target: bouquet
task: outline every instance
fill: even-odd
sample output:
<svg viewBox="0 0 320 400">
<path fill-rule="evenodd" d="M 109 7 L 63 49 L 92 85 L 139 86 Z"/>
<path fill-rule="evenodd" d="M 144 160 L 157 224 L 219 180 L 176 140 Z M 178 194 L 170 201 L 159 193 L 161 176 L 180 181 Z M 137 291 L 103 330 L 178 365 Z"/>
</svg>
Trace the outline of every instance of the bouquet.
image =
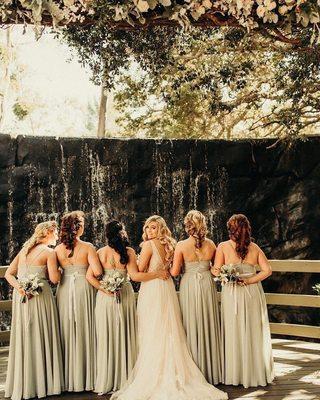
<svg viewBox="0 0 320 400">
<path fill-rule="evenodd" d="M 24 303 L 28 300 L 35 296 L 40 296 L 38 295 L 42 292 L 42 288 L 44 284 L 41 280 L 41 279 L 38 274 L 31 274 L 26 277 L 25 277 L 18 279 L 19 286 L 25 291 L 26 295 L 22 296 L 21 302 Z"/>
<path fill-rule="evenodd" d="M 320 283 L 316 283 L 318 284 L 314 284 L 316 285 L 312 287 L 315 292 L 317 292 L 318 295 L 320 295 Z"/>
<path fill-rule="evenodd" d="M 232 264 L 227 264 L 229 265 L 224 265 L 221 267 L 219 275 L 214 278 L 214 281 L 216 281 L 220 282 L 222 286 L 223 286 L 230 283 L 235 284 L 241 281 L 240 274 L 237 270 L 235 266 Z"/>
<path fill-rule="evenodd" d="M 128 280 L 128 278 L 119 272 L 115 270 L 114 271 L 103 278 L 100 282 L 100 286 L 105 290 L 111 293 L 115 296 L 117 303 L 120 303 L 121 299 L 120 295 L 121 291 L 121 290 L 124 285 Z"/>
</svg>

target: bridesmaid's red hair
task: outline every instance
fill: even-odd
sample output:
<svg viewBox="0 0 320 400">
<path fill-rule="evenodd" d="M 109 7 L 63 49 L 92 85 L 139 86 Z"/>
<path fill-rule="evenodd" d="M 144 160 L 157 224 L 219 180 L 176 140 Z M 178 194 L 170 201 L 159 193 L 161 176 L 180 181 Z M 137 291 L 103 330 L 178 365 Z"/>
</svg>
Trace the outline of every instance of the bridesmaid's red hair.
<svg viewBox="0 0 320 400">
<path fill-rule="evenodd" d="M 230 239 L 236 242 L 236 251 L 243 261 L 248 253 L 248 248 L 252 240 L 251 235 L 251 227 L 250 223 L 248 219 L 245 215 L 241 214 L 235 214 L 227 221 L 227 227 L 229 234 Z"/>
<path fill-rule="evenodd" d="M 82 211 L 74 211 L 69 213 L 68 213 L 63 216 L 61 222 L 60 241 L 65 245 L 68 250 L 72 250 L 68 257 L 72 257 L 73 255 L 77 234 L 81 226 L 80 218 L 85 216 Z"/>
</svg>

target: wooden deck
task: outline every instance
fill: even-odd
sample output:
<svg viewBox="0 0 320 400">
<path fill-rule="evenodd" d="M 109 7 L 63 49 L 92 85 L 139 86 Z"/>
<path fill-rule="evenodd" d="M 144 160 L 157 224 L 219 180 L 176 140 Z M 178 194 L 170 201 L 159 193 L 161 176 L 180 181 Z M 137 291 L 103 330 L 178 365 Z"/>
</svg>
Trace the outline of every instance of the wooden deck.
<svg viewBox="0 0 320 400">
<path fill-rule="evenodd" d="M 292 340 L 278 339 L 273 339 L 273 346 L 275 365 L 276 379 L 272 384 L 265 387 L 246 389 L 240 387 L 220 386 L 218 387 L 227 392 L 230 400 L 242 399 L 249 400 L 316 400 L 320 400 L 320 343 L 316 343 Z M 4 400 L 4 385 L 8 352 L 8 347 L 0 349 L 0 400 Z M 53 396 L 48 398 L 51 400 L 63 400 L 72 399 L 76 400 L 95 399 L 107 398 L 87 392 L 84 393 L 70 393 L 59 396 Z"/>
</svg>

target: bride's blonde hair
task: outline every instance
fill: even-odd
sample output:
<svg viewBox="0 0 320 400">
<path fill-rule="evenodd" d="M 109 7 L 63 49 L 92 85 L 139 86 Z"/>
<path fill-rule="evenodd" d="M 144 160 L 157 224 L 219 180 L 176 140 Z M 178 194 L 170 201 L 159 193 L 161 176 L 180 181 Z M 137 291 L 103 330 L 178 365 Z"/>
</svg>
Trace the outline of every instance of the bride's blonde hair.
<svg viewBox="0 0 320 400">
<path fill-rule="evenodd" d="M 26 254 L 26 255 L 36 246 L 52 232 L 57 229 L 57 223 L 54 221 L 46 221 L 48 222 L 44 222 L 37 225 L 32 236 L 24 243 L 22 250 L 24 250 Z"/>
<path fill-rule="evenodd" d="M 184 220 L 185 228 L 185 229 L 189 236 L 192 236 L 195 240 L 196 241 L 195 245 L 197 249 L 200 249 L 206 237 L 208 231 L 206 222 L 205 217 L 200 211 L 196 210 L 192 210 L 187 213 L 187 214 Z"/>
<path fill-rule="evenodd" d="M 146 231 L 147 226 L 153 222 L 157 223 L 158 229 L 157 238 L 164 247 L 166 256 L 165 255 L 165 259 L 168 263 L 172 261 L 176 242 L 173 238 L 172 234 L 165 221 L 162 217 L 157 215 L 153 215 L 146 220 L 143 227 L 143 236 L 142 234 L 143 241 L 149 240 Z"/>
</svg>

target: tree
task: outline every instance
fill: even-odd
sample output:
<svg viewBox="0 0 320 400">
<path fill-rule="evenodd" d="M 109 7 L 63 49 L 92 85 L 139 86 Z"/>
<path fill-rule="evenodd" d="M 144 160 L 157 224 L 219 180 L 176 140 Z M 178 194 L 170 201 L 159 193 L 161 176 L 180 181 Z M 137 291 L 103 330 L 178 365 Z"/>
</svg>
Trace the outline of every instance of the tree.
<svg viewBox="0 0 320 400">
<path fill-rule="evenodd" d="M 225 0 L 85 0 L 4 0 L 0 5 L 0 22 L 5 23 L 34 23 L 37 32 L 41 31 L 41 24 L 55 26 L 59 25 L 106 26 L 112 29 L 132 30 L 141 29 L 157 26 L 181 26 L 186 29 L 193 25 L 201 28 L 226 26 L 241 27 L 248 31 L 256 30 L 277 40 L 300 45 L 300 39 L 291 37 L 291 30 L 295 27 L 312 27 L 314 31 L 311 42 L 319 38 L 317 26 L 320 21 L 320 6 L 318 0 L 281 0 L 277 2 L 273 0 L 239 0 L 235 1 Z"/>
<path fill-rule="evenodd" d="M 318 49 L 312 52 L 306 51 L 293 51 L 285 45 L 275 46 L 267 38 L 247 36 L 237 29 L 230 29 L 215 31 L 197 31 L 169 36 L 167 27 L 162 33 L 167 35 L 165 48 L 156 42 L 157 52 L 153 53 L 152 48 L 145 47 L 144 39 L 138 42 L 143 49 L 139 49 L 139 45 L 132 45 L 125 74 L 121 71 L 116 80 L 115 104 L 120 113 L 118 122 L 124 129 L 126 135 L 141 135 L 151 137 L 180 137 L 209 138 L 268 137 L 293 138 L 314 133 L 318 130 L 320 113 L 318 89 L 320 83 L 319 76 L 320 54 Z M 135 60 L 136 69 L 132 73 L 132 59 Z"/>
<path fill-rule="evenodd" d="M 318 25 L 320 18 L 320 6 L 317 0 L 282 0 L 278 2 L 267 0 L 248 1 L 210 0 L 140 0 L 112 1 L 78 0 L 49 2 L 44 0 L 36 2 L 6 0 L 2 19 L 8 21 L 18 18 L 37 24 L 39 29 L 40 23 L 62 25 L 64 37 L 70 45 L 77 49 L 81 62 L 91 67 L 94 82 L 111 90 L 117 87 L 116 101 L 123 114 L 119 121 L 132 134 L 141 132 L 151 136 L 182 136 L 203 137 L 204 130 L 211 137 L 238 137 L 249 132 L 254 136 L 294 137 L 311 133 L 317 129 L 319 120 L 318 87 L 319 64 Z M 134 61 L 146 76 L 130 77 L 130 69 Z M 101 101 L 100 135 L 103 135 L 105 100 L 103 91 Z M 128 100 L 128 93 L 133 93 L 133 97 Z M 214 29 L 224 25 L 228 28 Z"/>
<path fill-rule="evenodd" d="M 17 48 L 12 39 L 13 27 L 7 27 L 2 36 L 3 40 L 2 44 L 0 46 L 0 77 L 1 75 L 0 84 L 0 132 L 3 130 L 7 120 L 6 116 L 13 113 L 17 120 L 21 121 L 27 118 L 30 118 L 31 112 L 35 105 L 33 101 L 29 98 L 27 99 L 26 93 L 22 93 L 21 84 L 21 78 L 25 73 L 25 68 L 17 61 Z"/>
<path fill-rule="evenodd" d="M 101 138 L 105 136 L 106 130 L 106 115 L 107 103 L 107 99 L 106 90 L 103 84 L 102 83 L 101 88 L 100 102 L 99 109 L 98 127 L 97 136 Z"/>
<path fill-rule="evenodd" d="M 4 123 L 5 110 L 8 99 L 10 88 L 14 79 L 11 74 L 12 64 L 12 60 L 14 56 L 11 39 L 11 32 L 12 28 L 8 27 L 6 31 L 5 39 L 5 43 L 1 45 L 0 51 L 1 63 L 1 78 L 0 83 L 1 81 L 0 92 L 0 132 Z"/>
</svg>

